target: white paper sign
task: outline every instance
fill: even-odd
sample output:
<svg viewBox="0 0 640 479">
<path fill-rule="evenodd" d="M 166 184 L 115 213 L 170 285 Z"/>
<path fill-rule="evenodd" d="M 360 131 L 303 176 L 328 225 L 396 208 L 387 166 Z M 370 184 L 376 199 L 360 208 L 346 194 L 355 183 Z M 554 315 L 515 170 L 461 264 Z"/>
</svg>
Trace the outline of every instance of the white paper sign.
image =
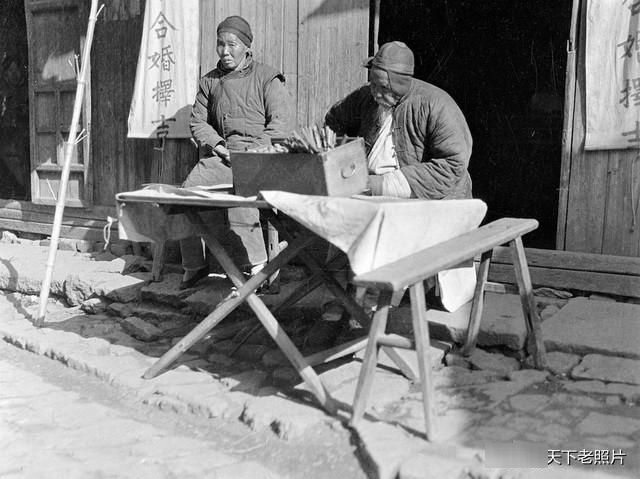
<svg viewBox="0 0 640 479">
<path fill-rule="evenodd" d="M 128 137 L 137 138 L 187 138 L 191 136 L 188 125 L 192 104 L 196 94 L 199 75 L 199 0 L 147 0 L 145 11 L 143 31 L 133 96 L 128 120 Z"/>
</svg>

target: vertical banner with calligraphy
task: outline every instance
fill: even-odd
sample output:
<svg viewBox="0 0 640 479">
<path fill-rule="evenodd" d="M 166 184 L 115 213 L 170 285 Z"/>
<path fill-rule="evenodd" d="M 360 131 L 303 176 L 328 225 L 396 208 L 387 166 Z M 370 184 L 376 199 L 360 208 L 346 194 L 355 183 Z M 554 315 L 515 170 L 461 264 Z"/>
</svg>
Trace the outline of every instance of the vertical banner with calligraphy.
<svg viewBox="0 0 640 479">
<path fill-rule="evenodd" d="M 588 0 L 586 34 L 586 129 L 585 150 L 640 148 L 640 0 Z"/>
<path fill-rule="evenodd" d="M 147 0 L 144 17 L 142 38 L 128 123 L 128 137 L 137 138 L 156 138 L 160 140 L 167 138 L 187 138 L 191 136 L 188 125 L 192 102 L 195 97 L 199 76 L 199 0 Z"/>
</svg>

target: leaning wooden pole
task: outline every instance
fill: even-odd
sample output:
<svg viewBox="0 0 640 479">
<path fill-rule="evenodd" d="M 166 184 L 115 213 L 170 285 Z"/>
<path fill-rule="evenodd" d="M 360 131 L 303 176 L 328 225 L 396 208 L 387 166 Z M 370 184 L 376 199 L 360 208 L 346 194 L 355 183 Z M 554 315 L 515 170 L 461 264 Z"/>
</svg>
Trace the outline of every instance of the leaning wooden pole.
<svg viewBox="0 0 640 479">
<path fill-rule="evenodd" d="M 40 293 L 39 311 L 34 323 L 37 327 L 42 325 L 46 314 L 46 308 L 52 280 L 61 227 L 62 223 L 73 151 L 76 147 L 76 141 L 86 82 L 90 60 L 90 53 L 95 25 L 99 13 L 98 6 L 98 0 L 92 0 L 86 38 L 82 54 L 81 69 L 78 79 L 73 112 L 69 133 L 64 152 L 64 161 L 55 212 L 45 276 Z"/>
</svg>

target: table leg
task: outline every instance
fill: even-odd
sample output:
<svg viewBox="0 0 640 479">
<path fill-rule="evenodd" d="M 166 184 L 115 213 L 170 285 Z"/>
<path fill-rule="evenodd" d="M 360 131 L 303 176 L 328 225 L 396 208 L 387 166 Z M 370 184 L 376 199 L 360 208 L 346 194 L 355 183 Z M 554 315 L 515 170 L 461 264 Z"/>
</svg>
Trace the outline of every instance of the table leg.
<svg viewBox="0 0 640 479">
<path fill-rule="evenodd" d="M 279 253 L 279 235 L 277 230 L 270 221 L 267 221 L 267 234 L 268 238 L 267 251 L 269 261 L 272 261 Z M 279 271 L 277 271 L 269 277 L 268 286 L 269 294 L 278 294 L 280 291 L 280 284 Z"/>
<path fill-rule="evenodd" d="M 153 251 L 152 276 L 153 282 L 158 282 L 162 280 L 162 270 L 164 266 L 165 258 L 165 241 L 159 241 L 154 244 Z"/>
<path fill-rule="evenodd" d="M 179 356 L 201 339 L 214 327 L 251 295 L 254 295 L 255 290 L 274 272 L 291 260 L 298 252 L 313 241 L 308 238 L 302 238 L 287 248 L 261 271 L 247 281 L 241 284 L 235 296 L 230 297 L 218 305 L 215 310 L 211 313 L 188 334 L 161 357 L 144 373 L 143 378 L 150 379 L 156 376 L 175 361 Z M 230 258 L 225 253 L 227 260 L 233 264 Z M 222 248 L 216 240 L 217 248 Z M 237 268 L 233 265 L 238 272 Z"/>
<path fill-rule="evenodd" d="M 298 287 L 293 291 L 280 303 L 275 306 L 274 313 L 281 311 L 291 306 L 324 283 L 322 276 L 318 274 L 311 273 L 311 277 L 303 284 Z M 326 266 L 328 270 L 335 268 L 345 267 L 349 264 L 346 256 L 339 255 L 331 260 Z"/>
<path fill-rule="evenodd" d="M 246 302 L 254 312 L 269 334 L 274 340 L 298 372 L 322 406 L 331 414 L 337 413 L 337 406 L 326 390 L 318 376 L 296 347 L 273 315 L 259 297 L 254 294 L 255 288 L 246 296 Z M 223 268 L 234 285 L 241 289 L 246 288 L 246 283 L 242 273 L 216 239 L 211 236 L 205 236 L 205 242 L 216 259 Z M 297 254 L 313 240 L 312 238 L 300 238 L 292 241 L 290 245 L 282 251 L 280 255 L 286 255 L 290 259 Z M 262 271 L 265 272 L 269 266 L 273 265 L 280 256 L 278 256 Z M 296 252 L 288 251 L 292 247 Z"/>
<path fill-rule="evenodd" d="M 348 295 L 335 278 L 321 267 L 315 259 L 307 251 L 300 251 L 299 257 L 311 271 L 313 275 L 318 275 L 323 281 L 329 289 L 332 294 L 338 298 L 345 307 L 351 316 L 359 322 L 362 326 L 366 328 L 370 326 L 371 322 L 370 318 L 352 297 Z M 271 219 L 288 242 L 292 238 L 291 234 L 286 230 L 276 218 Z"/>
</svg>

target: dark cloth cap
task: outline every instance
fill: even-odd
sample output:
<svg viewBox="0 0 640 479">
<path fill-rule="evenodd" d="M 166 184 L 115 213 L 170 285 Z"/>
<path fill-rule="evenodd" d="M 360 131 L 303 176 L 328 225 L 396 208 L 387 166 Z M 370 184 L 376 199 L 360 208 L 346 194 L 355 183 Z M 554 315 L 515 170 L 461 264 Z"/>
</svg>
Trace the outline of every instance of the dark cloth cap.
<svg viewBox="0 0 640 479">
<path fill-rule="evenodd" d="M 217 28 L 217 35 L 223 32 L 227 32 L 235 34 L 247 47 L 250 47 L 253 39 L 253 37 L 249 23 L 243 18 L 239 16 L 229 16 L 220 23 Z"/>
<path fill-rule="evenodd" d="M 364 65 L 367 68 L 377 68 L 392 73 L 411 76 L 414 74 L 414 56 L 412 51 L 405 43 L 398 41 L 394 41 L 383 44 L 378 51 L 375 56 L 369 58 Z"/>
</svg>

